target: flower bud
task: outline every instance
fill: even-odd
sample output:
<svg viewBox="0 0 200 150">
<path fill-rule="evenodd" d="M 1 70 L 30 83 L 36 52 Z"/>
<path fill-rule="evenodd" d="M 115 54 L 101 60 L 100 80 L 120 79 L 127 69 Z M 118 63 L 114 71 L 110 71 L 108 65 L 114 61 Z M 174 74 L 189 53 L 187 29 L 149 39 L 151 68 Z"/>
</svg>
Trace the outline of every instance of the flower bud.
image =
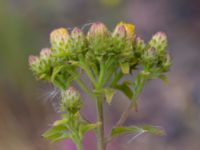
<svg viewBox="0 0 200 150">
<path fill-rule="evenodd" d="M 163 32 L 159 32 L 154 35 L 153 36 L 149 43 L 151 47 L 153 47 L 157 49 L 158 51 L 162 51 L 165 50 L 166 46 L 167 48 L 167 37 L 165 33 Z"/>
<path fill-rule="evenodd" d="M 126 37 L 126 30 L 124 26 L 123 25 L 119 25 L 118 27 L 117 25 L 113 33 L 113 36 L 117 36 L 122 37 L 120 38 Z"/>
<path fill-rule="evenodd" d="M 77 90 L 72 87 L 70 87 L 70 88 L 62 93 L 61 109 L 61 111 L 66 111 L 73 114 L 77 113 L 81 108 L 82 104 L 80 94 Z"/>
<path fill-rule="evenodd" d="M 172 64 L 171 60 L 171 56 L 168 54 L 167 53 L 164 61 L 163 64 L 163 69 L 166 71 L 168 71 L 170 67 Z"/>
<path fill-rule="evenodd" d="M 100 22 L 95 22 L 97 23 L 93 23 L 88 32 L 88 36 L 89 38 L 98 37 L 103 37 L 107 36 L 109 32 L 107 28 L 104 24 Z"/>
<path fill-rule="evenodd" d="M 127 39 L 133 39 L 134 38 L 135 30 L 135 26 L 132 24 L 121 22 L 119 23 L 118 23 L 114 31 L 114 33 L 118 30 L 119 30 L 120 27 L 122 31 L 122 25 L 125 29 Z"/>
<path fill-rule="evenodd" d="M 43 48 L 40 52 L 40 57 L 44 58 L 48 58 L 51 54 L 51 50 L 48 48 Z"/>
<path fill-rule="evenodd" d="M 83 33 L 81 29 L 76 27 L 72 30 L 71 35 L 71 37 L 74 38 L 78 38 L 84 35 L 83 34 Z"/>
<path fill-rule="evenodd" d="M 30 55 L 28 59 L 29 65 L 31 65 L 35 64 L 39 62 L 39 57 L 38 56 Z"/>
<path fill-rule="evenodd" d="M 139 37 L 136 37 L 135 41 L 135 45 L 136 51 L 142 51 L 145 47 L 145 45 L 144 40 Z"/>
<path fill-rule="evenodd" d="M 157 58 L 156 55 L 156 49 L 154 48 L 151 48 L 147 49 L 144 53 L 144 59 L 147 61 L 149 61 L 149 63 L 153 63 L 154 62 L 150 62 L 156 59 Z"/>
<path fill-rule="evenodd" d="M 69 38 L 69 34 L 67 29 L 63 28 L 61 28 L 53 30 L 50 34 L 50 41 L 52 45 L 52 47 L 57 48 L 60 46 L 64 45 L 63 44 L 65 45 Z"/>
</svg>

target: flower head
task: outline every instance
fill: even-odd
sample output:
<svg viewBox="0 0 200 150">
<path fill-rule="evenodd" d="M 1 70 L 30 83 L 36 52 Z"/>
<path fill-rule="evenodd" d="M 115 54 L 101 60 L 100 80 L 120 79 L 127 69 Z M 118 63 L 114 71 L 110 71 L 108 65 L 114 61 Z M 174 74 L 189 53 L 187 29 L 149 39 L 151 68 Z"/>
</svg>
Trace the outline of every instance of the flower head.
<svg viewBox="0 0 200 150">
<path fill-rule="evenodd" d="M 100 22 L 95 22 L 97 23 L 93 23 L 88 32 L 88 38 L 99 37 L 103 37 L 107 36 L 109 32 L 107 28 L 104 24 Z"/>
<path fill-rule="evenodd" d="M 38 56 L 30 55 L 28 59 L 29 65 L 33 65 L 37 63 L 38 61 L 39 63 L 39 57 Z"/>
<path fill-rule="evenodd" d="M 135 26 L 132 24 L 123 22 L 119 22 L 121 23 L 118 23 L 114 31 L 114 34 L 116 32 L 120 32 L 118 31 L 123 29 L 121 28 L 124 27 L 126 33 L 126 37 L 129 39 L 130 39 L 134 38 L 135 30 Z"/>
<path fill-rule="evenodd" d="M 53 30 L 50 34 L 50 42 L 51 40 L 52 47 L 56 48 L 63 45 L 64 44 L 66 44 L 69 38 L 69 34 L 67 29 L 63 28 L 61 28 Z"/>
<path fill-rule="evenodd" d="M 51 55 L 51 50 L 48 48 L 43 48 L 40 52 L 40 57 L 47 58 Z"/>
<path fill-rule="evenodd" d="M 154 35 L 153 36 L 149 43 L 150 46 L 155 48 L 159 51 L 164 51 L 167 46 L 167 37 L 165 33 L 163 32 L 158 32 Z"/>
<path fill-rule="evenodd" d="M 84 35 L 83 34 L 83 33 L 81 29 L 76 27 L 72 30 L 71 35 L 71 37 L 74 38 L 78 38 Z"/>
<path fill-rule="evenodd" d="M 80 94 L 75 88 L 71 87 L 70 88 L 62 93 L 61 109 L 61 111 L 66 111 L 73 114 L 77 113 L 81 108 L 82 104 L 80 96 Z"/>
</svg>

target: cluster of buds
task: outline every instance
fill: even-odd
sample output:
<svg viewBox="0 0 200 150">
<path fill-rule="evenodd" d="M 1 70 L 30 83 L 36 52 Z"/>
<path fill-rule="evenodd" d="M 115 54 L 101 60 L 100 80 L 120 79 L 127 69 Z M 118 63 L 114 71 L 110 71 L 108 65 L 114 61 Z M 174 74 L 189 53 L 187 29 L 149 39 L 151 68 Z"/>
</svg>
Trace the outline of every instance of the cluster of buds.
<svg viewBox="0 0 200 150">
<path fill-rule="evenodd" d="M 48 48 L 43 48 L 40 52 L 40 56 L 36 56 L 32 55 L 29 56 L 29 64 L 31 68 L 31 69 L 36 76 L 40 79 L 47 80 L 51 77 L 51 70 L 52 66 L 51 61 L 51 50 Z"/>
<path fill-rule="evenodd" d="M 81 29 L 76 27 L 69 33 L 68 29 L 62 28 L 56 29 L 52 31 L 50 35 L 51 49 L 46 49 L 42 50 L 39 57 L 34 56 L 30 56 L 29 62 L 32 70 L 41 79 L 47 79 L 54 75 L 52 69 L 53 71 L 55 67 L 59 68 L 59 66 L 66 64 L 73 64 L 70 62 L 76 62 L 77 65 L 81 58 L 85 58 L 87 63 L 91 63 L 98 68 L 100 61 L 105 61 L 109 59 L 114 59 L 118 66 L 122 68 L 122 71 L 126 73 L 131 71 L 132 68 L 135 69 L 137 65 L 143 65 L 147 70 L 151 70 L 151 68 L 156 68 L 164 72 L 168 71 L 171 64 L 171 60 L 166 50 L 167 46 L 167 37 L 165 33 L 161 32 L 156 33 L 148 43 L 145 43 L 140 37 L 136 36 L 135 31 L 135 27 L 133 24 L 121 22 L 117 24 L 113 32 L 109 31 L 105 24 L 97 22 L 92 24 L 89 30 L 86 35 Z M 125 68 L 120 66 L 125 66 L 126 70 Z M 59 74 L 61 74 L 58 70 Z"/>
<path fill-rule="evenodd" d="M 61 95 L 62 100 L 61 101 L 61 108 L 60 108 L 62 112 L 67 112 L 71 114 L 75 114 L 79 111 L 80 111 L 82 104 L 80 94 L 75 88 L 71 87 L 70 86 L 67 90 L 62 92 Z"/>
</svg>

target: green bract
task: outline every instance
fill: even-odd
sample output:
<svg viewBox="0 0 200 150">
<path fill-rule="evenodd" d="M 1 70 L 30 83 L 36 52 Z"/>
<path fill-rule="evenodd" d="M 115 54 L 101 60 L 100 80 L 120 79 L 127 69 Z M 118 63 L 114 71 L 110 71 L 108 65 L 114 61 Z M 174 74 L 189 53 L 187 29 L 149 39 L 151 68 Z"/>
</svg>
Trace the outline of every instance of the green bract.
<svg viewBox="0 0 200 150">
<path fill-rule="evenodd" d="M 45 133 L 44 137 L 53 141 L 56 141 L 68 138 L 72 139 L 77 145 L 78 150 L 82 149 L 81 143 L 84 133 L 92 129 L 96 129 L 98 150 L 105 150 L 106 145 L 112 137 L 122 133 L 131 132 L 138 132 L 143 131 L 163 135 L 164 131 L 152 126 L 136 126 L 124 127 L 122 126 L 126 119 L 131 108 L 137 110 L 137 100 L 146 83 L 152 79 L 160 78 L 164 81 L 168 81 L 164 74 L 170 69 L 171 63 L 171 59 L 169 54 L 167 51 L 167 37 L 165 33 L 159 32 L 152 36 L 152 37 L 146 44 L 143 39 L 135 35 L 135 26 L 132 24 L 122 22 L 118 23 L 113 31 L 109 31 L 105 24 L 97 22 L 92 24 L 88 32 L 86 34 L 80 29 L 76 27 L 70 33 L 66 28 L 54 29 L 50 35 L 51 48 L 42 49 L 39 56 L 30 55 L 29 60 L 30 68 L 38 79 L 45 80 L 51 83 L 59 89 L 61 94 L 60 109 L 62 113 L 62 119 L 55 123 L 50 130 Z M 126 95 L 130 101 L 130 105 L 128 108 L 122 115 L 108 138 L 104 138 L 103 105 L 104 101 L 111 105 L 116 90 L 120 91 Z M 91 123 L 81 115 L 80 110 L 83 103 L 82 99 L 78 91 L 70 87 L 74 81 L 85 92 L 91 96 L 96 101 L 97 107 L 97 123 Z M 89 80 L 87 85 L 82 79 L 83 74 L 87 76 Z M 124 80 L 125 76 L 129 76 L 129 80 Z M 131 80 L 130 77 L 131 74 L 135 74 Z"/>
</svg>

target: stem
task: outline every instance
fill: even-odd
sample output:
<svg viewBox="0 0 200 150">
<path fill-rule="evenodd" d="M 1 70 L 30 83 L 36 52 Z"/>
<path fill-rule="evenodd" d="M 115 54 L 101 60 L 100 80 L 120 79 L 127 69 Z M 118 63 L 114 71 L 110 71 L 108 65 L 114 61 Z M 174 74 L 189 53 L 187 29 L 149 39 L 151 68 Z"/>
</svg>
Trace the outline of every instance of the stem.
<svg viewBox="0 0 200 150">
<path fill-rule="evenodd" d="M 105 147 L 104 136 L 104 127 L 103 112 L 103 100 L 102 96 L 97 96 L 97 103 L 96 101 L 97 109 L 97 118 L 98 122 L 99 122 L 101 123 L 97 129 L 97 150 L 105 150 L 106 146 Z"/>
<path fill-rule="evenodd" d="M 77 150 L 83 150 L 83 146 L 81 141 L 78 141 L 76 144 Z"/>
</svg>

